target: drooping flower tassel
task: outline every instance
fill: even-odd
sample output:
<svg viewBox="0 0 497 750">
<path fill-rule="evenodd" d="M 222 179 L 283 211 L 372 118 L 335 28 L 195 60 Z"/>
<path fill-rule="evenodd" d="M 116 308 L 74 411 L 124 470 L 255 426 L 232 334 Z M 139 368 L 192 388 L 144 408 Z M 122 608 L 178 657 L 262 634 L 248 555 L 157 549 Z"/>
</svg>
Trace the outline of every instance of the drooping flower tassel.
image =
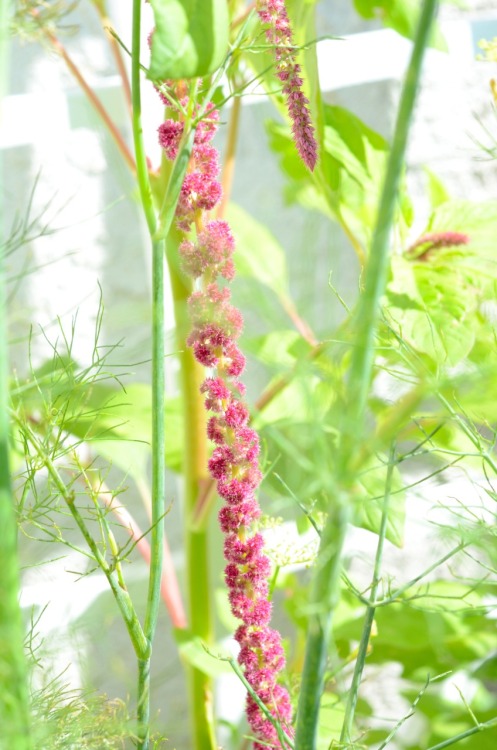
<svg viewBox="0 0 497 750">
<path fill-rule="evenodd" d="M 225 536 L 224 553 L 227 561 L 225 576 L 232 612 L 242 623 L 234 635 L 240 647 L 238 659 L 253 690 L 288 734 L 292 735 L 292 708 L 287 690 L 276 681 L 285 663 L 280 634 L 269 626 L 271 607 L 268 597 L 268 578 L 270 574 L 270 562 L 263 550 L 263 536 L 252 529 L 261 512 L 255 494 L 262 477 L 258 465 L 259 441 L 257 433 L 248 426 L 249 412 L 243 400 L 244 386 L 239 380 L 245 366 L 245 358 L 236 344 L 243 325 L 242 314 L 230 302 L 230 290 L 219 282 L 220 278 L 230 281 L 234 275 L 233 255 L 235 244 L 229 225 L 223 220 L 210 220 L 207 215 L 221 199 L 221 186 L 218 181 L 219 169 L 217 151 L 209 144 L 218 126 L 219 113 L 211 106 L 197 127 L 190 165 L 183 184 L 176 214 L 177 228 L 186 233 L 195 228 L 195 238 L 185 237 L 179 248 L 183 270 L 195 279 L 200 280 L 188 303 L 192 327 L 187 343 L 192 347 L 196 361 L 212 371 L 201 386 L 207 409 L 211 414 L 208 424 L 208 437 L 215 445 L 209 464 L 209 471 L 216 481 L 218 494 L 225 502 L 219 513 L 220 527 Z M 255 750 L 280 747 L 277 731 L 249 694 L 246 707 L 248 722 L 256 738 Z M 159 140 L 168 159 L 175 159 L 184 127 L 180 115 L 178 120 L 167 120 L 159 128 Z"/>
<path fill-rule="evenodd" d="M 317 159 L 317 145 L 309 109 L 309 102 L 302 90 L 301 66 L 297 63 L 292 31 L 284 0 L 257 0 L 256 6 L 257 12 L 265 29 L 266 38 L 269 44 L 274 47 L 276 59 L 276 73 L 283 85 L 282 91 L 286 99 L 288 112 L 292 122 L 292 130 L 297 150 L 306 166 L 313 172 Z"/>
</svg>

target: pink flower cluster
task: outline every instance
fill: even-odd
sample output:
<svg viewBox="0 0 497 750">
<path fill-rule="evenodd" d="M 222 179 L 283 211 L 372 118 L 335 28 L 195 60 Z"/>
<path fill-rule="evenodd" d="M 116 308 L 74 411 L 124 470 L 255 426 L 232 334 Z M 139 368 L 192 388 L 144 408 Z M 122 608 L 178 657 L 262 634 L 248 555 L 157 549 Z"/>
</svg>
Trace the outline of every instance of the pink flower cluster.
<svg viewBox="0 0 497 750">
<path fill-rule="evenodd" d="M 292 121 L 292 129 L 297 149 L 303 161 L 312 172 L 317 160 L 317 144 L 315 138 L 309 110 L 309 102 L 302 90 L 303 81 L 301 77 L 301 67 L 296 61 L 296 56 L 291 28 L 284 0 L 257 0 L 256 6 L 257 12 L 263 24 L 266 28 L 266 39 L 275 49 L 277 76 L 283 84 L 282 91 L 286 98 L 289 115 Z"/>
<path fill-rule="evenodd" d="M 214 208 L 221 196 L 221 187 L 217 179 L 219 170 L 217 152 L 210 144 L 218 124 L 218 112 L 211 106 L 198 125 L 189 169 L 183 184 L 176 214 L 178 228 L 185 232 L 195 229 L 195 239 L 185 237 L 179 248 L 184 271 L 201 282 L 201 288 L 193 292 L 188 302 L 192 328 L 188 341 L 198 362 L 214 370 L 201 386 L 206 408 L 211 414 L 208 424 L 208 436 L 215 446 L 208 466 L 224 504 L 219 513 L 220 526 L 225 535 L 224 552 L 226 560 L 225 578 L 233 614 L 243 622 L 234 635 L 240 646 L 239 661 L 252 688 L 274 717 L 280 721 L 287 734 L 291 734 L 292 709 L 288 693 L 277 681 L 278 674 L 284 666 L 285 660 L 280 634 L 269 627 L 271 605 L 268 599 L 268 581 L 270 562 L 263 550 L 263 536 L 251 528 L 261 512 L 254 493 L 262 480 L 258 464 L 259 442 L 257 433 L 249 427 L 249 412 L 243 400 L 244 386 L 238 379 L 245 367 L 245 359 L 236 343 L 243 326 L 242 314 L 230 302 L 230 289 L 217 283 L 220 277 L 230 281 L 234 274 L 233 255 L 235 243 L 226 221 L 208 219 L 203 213 Z M 252 697 L 247 696 L 247 718 L 256 737 L 255 750 L 280 747 L 276 730 Z M 168 119 L 159 128 L 159 141 L 170 160 L 177 155 L 184 126 L 178 114 L 177 119 Z"/>
<path fill-rule="evenodd" d="M 466 245 L 470 242 L 468 235 L 461 232 L 455 232 L 447 231 L 445 232 L 428 232 L 417 239 L 406 251 L 408 255 L 415 255 L 418 260 L 425 257 L 433 250 L 443 247 L 456 247 L 460 245 Z M 422 250 L 419 254 L 416 252 Z"/>
</svg>

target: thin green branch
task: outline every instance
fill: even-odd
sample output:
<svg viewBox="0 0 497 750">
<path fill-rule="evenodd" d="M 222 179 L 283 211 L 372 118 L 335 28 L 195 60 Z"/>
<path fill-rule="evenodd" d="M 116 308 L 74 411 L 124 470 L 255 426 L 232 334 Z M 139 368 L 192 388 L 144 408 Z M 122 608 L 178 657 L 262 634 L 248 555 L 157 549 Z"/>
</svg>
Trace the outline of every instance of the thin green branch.
<svg viewBox="0 0 497 750">
<path fill-rule="evenodd" d="M 280 724 L 253 689 L 253 688 L 247 680 L 243 672 L 240 668 L 235 659 L 231 657 L 216 657 L 228 662 L 235 673 L 244 686 L 248 693 L 256 703 L 262 712 L 274 727 L 277 733 L 281 748 L 289 747 L 293 750 L 295 746 L 291 738 L 285 733 Z"/>
<path fill-rule="evenodd" d="M 133 0 L 132 49 L 132 73 L 131 77 L 133 114 L 132 118 L 137 174 L 141 200 L 152 242 L 152 525 L 150 545 L 150 560 L 148 593 L 144 627 L 145 636 L 151 649 L 157 623 L 160 601 L 164 543 L 165 483 L 165 365 L 164 276 L 165 234 L 160 238 L 155 237 L 157 221 L 142 133 L 140 72 L 141 0 Z M 150 653 L 138 661 L 138 750 L 149 750 L 150 700 Z"/>
<path fill-rule="evenodd" d="M 83 536 L 96 562 L 106 577 L 108 581 L 124 621 L 136 654 L 140 658 L 146 658 L 150 652 L 149 642 L 144 633 L 128 592 L 122 589 L 119 582 L 119 577 L 115 568 L 108 563 L 100 551 L 75 503 L 74 492 L 69 491 L 52 459 L 45 450 L 29 425 L 15 414 L 12 415 L 27 440 L 38 456 L 41 462 L 46 468 L 57 490 L 67 506 Z"/>
<path fill-rule="evenodd" d="M 154 235 L 156 228 L 156 218 L 146 156 L 143 139 L 143 132 L 141 116 L 140 60 L 141 3 L 137 0 L 133 0 L 133 13 L 131 75 L 132 103 L 133 112 L 132 117 L 132 126 L 136 164 L 136 172 L 141 200 L 150 235 Z"/>
<path fill-rule="evenodd" d="M 351 685 L 348 694 L 340 738 L 341 743 L 350 742 L 358 696 L 373 624 L 376 607 L 371 603 L 367 608 Z M 394 449 L 392 445 L 386 479 L 382 513 L 379 532 L 371 588 L 371 601 L 375 601 L 381 577 L 381 568 L 389 514 L 393 471 L 395 464 Z"/>
<path fill-rule="evenodd" d="M 452 549 L 445 555 L 429 566 L 418 575 L 405 584 L 400 587 L 393 593 L 386 598 L 376 601 L 372 600 L 370 605 L 376 608 L 385 606 L 399 600 L 402 595 L 410 588 L 415 585 L 424 578 L 467 546 L 468 546 L 469 542 L 462 542 Z"/>
<path fill-rule="evenodd" d="M 497 717 L 496 717 L 486 722 L 481 723 L 455 736 L 430 747 L 428 750 L 442 750 L 445 748 L 455 744 L 473 735 L 497 725 Z"/>
</svg>

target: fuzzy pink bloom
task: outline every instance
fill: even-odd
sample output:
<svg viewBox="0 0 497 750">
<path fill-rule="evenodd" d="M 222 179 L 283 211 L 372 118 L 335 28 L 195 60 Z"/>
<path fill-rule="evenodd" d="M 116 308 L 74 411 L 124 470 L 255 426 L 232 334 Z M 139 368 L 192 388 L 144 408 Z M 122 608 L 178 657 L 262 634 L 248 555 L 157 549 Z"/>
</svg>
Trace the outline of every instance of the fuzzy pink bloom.
<svg viewBox="0 0 497 750">
<path fill-rule="evenodd" d="M 254 598 L 252 594 L 247 594 L 236 589 L 231 589 L 229 593 L 229 599 L 234 616 L 240 619 L 250 625 L 263 626 L 269 623 L 271 616 L 271 603 L 264 597 L 258 598 Z"/>
<path fill-rule="evenodd" d="M 193 329 L 188 341 L 191 346 L 197 337 L 197 332 L 201 333 L 204 326 L 214 326 L 223 331 L 227 339 L 234 340 L 239 336 L 243 327 L 243 317 L 238 309 L 229 304 L 230 296 L 230 291 L 225 287 L 221 289 L 215 284 L 210 284 L 203 290 L 192 293 L 188 301 L 189 314 L 193 325 Z"/>
<path fill-rule="evenodd" d="M 179 145 L 184 129 L 184 123 L 170 119 L 168 119 L 158 127 L 159 143 L 164 150 L 168 159 L 173 160 L 176 158 L 178 151 Z"/>
<path fill-rule="evenodd" d="M 244 501 L 235 505 L 226 505 L 221 508 L 218 516 L 221 529 L 225 534 L 236 531 L 243 526 L 248 526 L 259 517 L 261 512 L 257 503 L 253 499 Z"/>
<path fill-rule="evenodd" d="M 224 552 L 226 560 L 225 576 L 232 612 L 242 623 L 235 636 L 240 645 L 239 660 L 253 689 L 286 731 L 291 735 L 291 706 L 287 691 L 276 682 L 285 661 L 280 634 L 269 627 L 271 604 L 268 599 L 271 564 L 264 552 L 264 537 L 252 530 L 252 523 L 262 515 L 254 493 L 262 479 L 258 459 L 260 449 L 258 434 L 248 426 L 249 412 L 242 398 L 246 388 L 238 379 L 245 367 L 245 358 L 236 344 L 244 324 L 241 314 L 230 302 L 230 291 L 216 283 L 219 275 L 230 281 L 234 274 L 233 255 L 235 244 L 228 223 L 217 220 L 205 220 L 203 214 L 215 207 L 221 197 L 221 187 L 217 179 L 219 172 L 217 152 L 210 144 L 218 126 L 219 114 L 210 104 L 205 118 L 200 122 L 196 131 L 189 168 L 183 184 L 176 212 L 177 228 L 186 233 L 195 228 L 196 239 L 184 238 L 179 248 L 183 270 L 193 278 L 202 280 L 202 287 L 191 294 L 188 305 L 192 328 L 187 341 L 197 361 L 205 367 L 218 369 L 215 376 L 206 378 L 200 389 L 205 398 L 205 407 L 211 413 L 206 433 L 215 446 L 208 464 L 211 476 L 216 480 L 218 493 L 225 503 L 218 515 L 221 529 L 225 535 Z M 296 142 L 308 165 L 312 169 L 316 160 L 312 150 L 313 131 L 298 75 L 299 69 L 290 53 L 277 47 L 278 70 L 289 105 Z M 257 740 L 254 747 L 259 749 L 277 741 L 276 730 L 250 697 L 247 701 L 247 717 Z M 176 158 L 183 131 L 183 122 L 170 119 L 159 127 L 159 141 L 169 159 Z M 284 6 L 275 0 L 266 4 L 277 11 L 275 43 L 286 38 L 289 30 L 281 11 Z M 185 108 L 189 102 L 182 100 Z"/>
<path fill-rule="evenodd" d="M 219 496 L 229 503 L 233 504 L 240 503 L 248 498 L 253 493 L 254 485 L 246 478 L 242 479 L 236 478 L 229 481 L 224 480 L 219 482 L 217 487 Z"/>
<path fill-rule="evenodd" d="M 223 401 L 229 399 L 231 395 L 231 391 L 223 380 L 219 378 L 207 378 L 203 383 L 200 388 L 201 393 L 207 394 L 205 405 L 206 409 L 217 412 L 221 412 L 223 409 Z"/>
<path fill-rule="evenodd" d="M 309 109 L 309 102 L 302 90 L 303 82 L 300 75 L 301 69 L 296 60 L 296 54 L 293 42 L 293 35 L 284 0 L 257 0 L 256 7 L 259 16 L 265 28 L 266 38 L 269 43 L 275 47 L 276 71 L 277 76 L 283 84 L 282 90 L 287 102 L 288 111 L 292 124 L 292 130 L 297 150 L 306 166 L 313 172 L 317 159 L 317 145 Z"/>
<path fill-rule="evenodd" d="M 417 259 L 422 258 L 433 250 L 448 247 L 454 247 L 468 244 L 471 241 L 468 235 L 460 232 L 450 231 L 434 232 L 427 233 L 418 238 L 407 250 L 406 254 L 411 255 L 415 255 Z"/>
</svg>

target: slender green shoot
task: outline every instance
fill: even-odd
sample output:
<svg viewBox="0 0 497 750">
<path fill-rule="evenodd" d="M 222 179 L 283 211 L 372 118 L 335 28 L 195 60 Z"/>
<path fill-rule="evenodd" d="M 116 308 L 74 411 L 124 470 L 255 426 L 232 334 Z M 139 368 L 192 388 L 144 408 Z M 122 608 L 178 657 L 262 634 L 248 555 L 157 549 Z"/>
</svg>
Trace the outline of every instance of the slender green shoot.
<svg viewBox="0 0 497 750">
<path fill-rule="evenodd" d="M 133 0 L 132 49 L 132 117 L 137 176 L 142 204 L 152 242 L 152 528 L 150 545 L 151 554 L 148 593 L 144 627 L 145 636 L 151 648 L 156 628 L 159 610 L 163 555 L 165 498 L 165 427 L 164 423 L 165 407 L 164 290 L 164 238 L 154 238 L 157 222 L 143 140 L 141 114 L 140 65 L 141 0 Z M 138 750 L 149 750 L 150 712 L 150 652 L 146 658 L 138 660 Z"/>
<path fill-rule="evenodd" d="M 431 746 L 428 750 L 442 750 L 447 747 L 451 746 L 473 735 L 491 728 L 497 725 L 497 717 L 494 718 L 471 728 L 435 745 Z"/>
<path fill-rule="evenodd" d="M 138 658 L 150 658 L 150 644 L 143 631 L 139 619 L 128 592 L 121 587 L 118 573 L 114 565 L 109 565 L 90 532 L 84 519 L 76 505 L 74 492 L 69 490 L 52 458 L 48 455 L 38 438 L 29 425 L 13 412 L 12 417 L 17 423 L 26 441 L 31 445 L 42 464 L 47 470 L 60 496 L 65 502 L 75 522 L 82 534 L 95 561 L 105 575 L 115 598 L 129 634 L 133 647 Z"/>
<path fill-rule="evenodd" d="M 340 738 L 341 743 L 351 742 L 351 735 L 362 676 L 364 668 L 376 608 L 374 603 L 376 599 L 381 578 L 381 568 L 389 514 L 393 471 L 395 464 L 394 448 L 392 446 L 387 472 L 381 518 L 370 595 L 372 603 L 367 608 L 351 685 L 348 693 L 347 700 Z"/>
</svg>

